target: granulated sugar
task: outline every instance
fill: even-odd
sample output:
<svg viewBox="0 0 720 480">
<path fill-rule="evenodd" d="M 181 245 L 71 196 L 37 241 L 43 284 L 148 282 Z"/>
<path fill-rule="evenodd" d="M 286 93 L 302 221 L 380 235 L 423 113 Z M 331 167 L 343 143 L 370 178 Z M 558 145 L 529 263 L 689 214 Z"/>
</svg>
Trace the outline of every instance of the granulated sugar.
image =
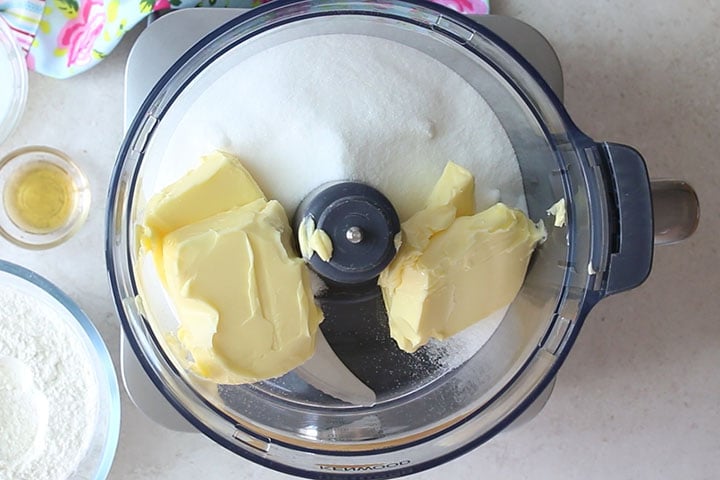
<svg viewBox="0 0 720 480">
<path fill-rule="evenodd" d="M 480 211 L 499 201 L 525 209 L 523 190 L 517 160 L 507 135 L 488 103 L 458 74 L 424 53 L 396 42 L 364 35 L 316 35 L 280 44 L 241 61 L 233 51 L 216 61 L 210 71 L 226 72 L 213 81 L 201 76 L 192 92 L 181 96 L 177 109 L 163 119 L 163 127 L 146 154 L 159 160 L 158 177 L 148 196 L 173 181 L 195 165 L 201 156 L 218 147 L 238 155 L 268 197 L 279 200 L 291 216 L 302 197 L 323 182 L 348 179 L 367 182 L 389 197 L 403 221 L 422 206 L 448 160 L 463 166 L 475 174 L 477 207 Z M 173 133 L 165 130 L 177 122 Z"/>
<path fill-rule="evenodd" d="M 98 387 L 93 372 L 90 357 L 80 341 L 52 308 L 21 292 L 0 285 L 0 480 L 67 479 L 82 459 L 88 447 L 98 413 Z"/>
<path fill-rule="evenodd" d="M 448 339 L 442 340 L 432 339 L 419 351 L 435 364 L 441 367 L 444 372 L 450 371 L 460 366 L 470 359 L 488 340 L 498 327 L 508 309 L 506 306 Z"/>
</svg>

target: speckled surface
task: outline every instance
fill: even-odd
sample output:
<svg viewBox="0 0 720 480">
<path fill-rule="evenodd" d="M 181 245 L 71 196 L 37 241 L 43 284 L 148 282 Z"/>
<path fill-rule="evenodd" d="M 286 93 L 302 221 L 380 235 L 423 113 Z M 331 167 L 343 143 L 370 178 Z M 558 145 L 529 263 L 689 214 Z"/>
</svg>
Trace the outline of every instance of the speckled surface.
<svg viewBox="0 0 720 480">
<path fill-rule="evenodd" d="M 715 2 L 699 0 L 579 1 L 494 1 L 495 13 L 515 16 L 538 28 L 556 48 L 564 69 L 567 107 L 577 124 L 594 138 L 633 144 L 645 155 L 652 176 L 688 179 L 699 193 L 703 214 L 698 232 L 686 243 L 657 249 L 652 274 L 643 287 L 605 300 L 593 311 L 560 374 L 554 394 L 540 415 L 524 427 L 508 432 L 455 461 L 411 478 L 422 480 L 446 478 L 561 479 L 716 478 L 720 469 L 720 311 L 720 255 L 717 244 L 720 234 L 720 87 L 720 6 Z M 20 129 L 0 147 L 0 155 L 27 144 L 47 144 L 68 152 L 85 169 L 93 186 L 93 206 L 86 226 L 66 244 L 45 252 L 26 252 L 0 240 L 0 256 L 38 271 L 60 286 L 83 307 L 98 326 L 117 360 L 119 328 L 112 309 L 103 256 L 103 221 L 107 184 L 122 134 L 122 98 L 123 66 L 136 31 L 107 59 L 92 71 L 64 82 L 30 75 L 30 101 Z M 175 434 L 151 423 L 124 397 L 121 441 L 110 478 L 127 480 L 216 478 L 277 479 L 290 477 L 265 470 L 231 454 L 198 434 Z"/>
</svg>

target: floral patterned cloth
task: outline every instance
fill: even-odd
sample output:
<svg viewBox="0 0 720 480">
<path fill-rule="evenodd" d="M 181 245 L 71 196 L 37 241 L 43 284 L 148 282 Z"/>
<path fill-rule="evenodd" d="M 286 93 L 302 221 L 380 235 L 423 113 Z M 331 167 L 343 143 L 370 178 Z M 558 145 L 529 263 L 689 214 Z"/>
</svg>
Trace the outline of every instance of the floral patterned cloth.
<svg viewBox="0 0 720 480">
<path fill-rule="evenodd" d="M 25 53 L 28 67 L 42 74 L 57 78 L 66 78 L 85 71 L 103 59 L 119 42 L 126 31 L 153 12 L 181 8 L 200 6 L 251 8 L 269 0 L 0 0 L 0 21 L 7 22 Z M 463 13 L 485 14 L 489 11 L 488 0 L 434 0 L 438 3 Z"/>
</svg>

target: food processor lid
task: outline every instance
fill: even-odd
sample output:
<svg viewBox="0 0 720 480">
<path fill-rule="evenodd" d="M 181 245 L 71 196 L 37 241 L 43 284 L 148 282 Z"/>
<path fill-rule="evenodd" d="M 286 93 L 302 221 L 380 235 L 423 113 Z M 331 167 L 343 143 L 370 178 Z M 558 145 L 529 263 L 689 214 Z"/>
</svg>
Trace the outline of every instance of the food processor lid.
<svg viewBox="0 0 720 480">
<path fill-rule="evenodd" d="M 566 355 L 589 308 L 603 295 L 587 265 L 597 265 L 596 274 L 607 264 L 607 257 L 597 257 L 606 246 L 606 219 L 590 211 L 606 202 L 604 185 L 606 174 L 583 163 L 582 151 L 599 152 L 595 143 L 577 130 L 546 83 L 508 45 L 486 29 L 449 10 L 423 2 L 291 2 L 276 2 L 262 6 L 224 25 L 187 52 L 155 87 L 129 129 L 113 178 L 108 215 L 108 263 L 117 309 L 130 343 L 146 371 L 170 402 L 199 429 L 231 450 L 277 469 L 303 475 L 323 469 L 337 456 L 365 456 L 392 463 L 399 451 L 412 457 L 413 468 L 456 456 L 468 447 L 483 442 L 513 420 L 545 388 Z M 135 256 L 137 224 L 142 217 L 143 201 L 193 166 L 198 156 L 167 155 L 173 164 L 152 153 L 165 150 L 189 106 L 230 68 L 223 60 L 238 55 L 231 63 L 299 37 L 347 34 L 376 36 L 417 50 L 452 70 L 485 99 L 505 131 L 519 162 L 519 187 L 527 199 L 526 209 L 533 220 L 547 219 L 546 210 L 561 198 L 568 202 L 568 226 L 548 229 L 548 239 L 536 252 L 520 294 L 488 332 L 474 332 L 490 340 L 476 351 L 463 344 L 436 345 L 436 351 L 411 355 L 399 351 L 385 330 L 378 304 L 361 295 L 350 302 L 325 302 L 326 317 L 354 321 L 323 323 L 323 334 L 342 361 L 378 394 L 378 403 L 370 408 L 347 405 L 316 390 L 296 373 L 250 386 L 206 386 L 187 376 L 165 350 L 147 318 L 160 311 L 152 304 L 158 299 L 141 295 L 141 262 Z M 406 181 L 412 172 L 407 164 L 391 164 L 369 184 L 387 195 L 389 177 Z M 467 139 L 485 132 L 467 124 Z M 314 178 L 312 188 L 327 181 L 347 178 Z M 258 183 L 264 186 L 269 175 L 258 174 Z M 301 179 L 302 169 L 297 165 L 291 175 Z M 284 202 L 290 215 L 296 204 Z M 389 195 L 392 204 L 398 208 L 397 196 Z M 439 173 L 448 158 L 436 164 Z M 484 201 L 498 200 L 489 193 Z M 219 97 L 229 97 L 224 89 Z"/>
<path fill-rule="evenodd" d="M 0 77 L 3 83 L 2 91 L 0 91 L 0 143 L 6 140 L 16 128 L 24 111 L 27 95 L 28 86 L 27 69 L 23 53 L 5 20 L 0 17 Z"/>
</svg>

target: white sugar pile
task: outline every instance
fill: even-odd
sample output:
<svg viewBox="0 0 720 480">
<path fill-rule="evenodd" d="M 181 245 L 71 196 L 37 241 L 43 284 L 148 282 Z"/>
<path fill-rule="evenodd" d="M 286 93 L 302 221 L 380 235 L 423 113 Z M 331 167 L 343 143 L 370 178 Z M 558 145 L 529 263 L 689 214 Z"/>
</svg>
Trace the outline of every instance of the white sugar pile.
<svg viewBox="0 0 720 480">
<path fill-rule="evenodd" d="M 219 60 L 211 69 L 225 73 L 216 80 L 199 79 L 201 94 L 194 99 L 180 99 L 185 112 L 173 112 L 181 117 L 168 143 L 154 141 L 147 155 L 162 160 L 156 191 L 189 170 L 201 156 L 218 147 L 238 155 L 269 198 L 279 199 L 290 215 L 302 198 L 322 182 L 345 179 L 363 181 L 381 190 L 392 202 L 403 220 L 420 208 L 449 160 L 465 167 L 476 176 L 477 210 L 485 209 L 500 200 L 509 205 L 526 208 L 517 160 L 506 133 L 486 101 L 459 75 L 428 55 L 398 43 L 374 37 L 344 34 L 309 37 L 280 44 L 241 61 L 232 52 Z"/>
</svg>

